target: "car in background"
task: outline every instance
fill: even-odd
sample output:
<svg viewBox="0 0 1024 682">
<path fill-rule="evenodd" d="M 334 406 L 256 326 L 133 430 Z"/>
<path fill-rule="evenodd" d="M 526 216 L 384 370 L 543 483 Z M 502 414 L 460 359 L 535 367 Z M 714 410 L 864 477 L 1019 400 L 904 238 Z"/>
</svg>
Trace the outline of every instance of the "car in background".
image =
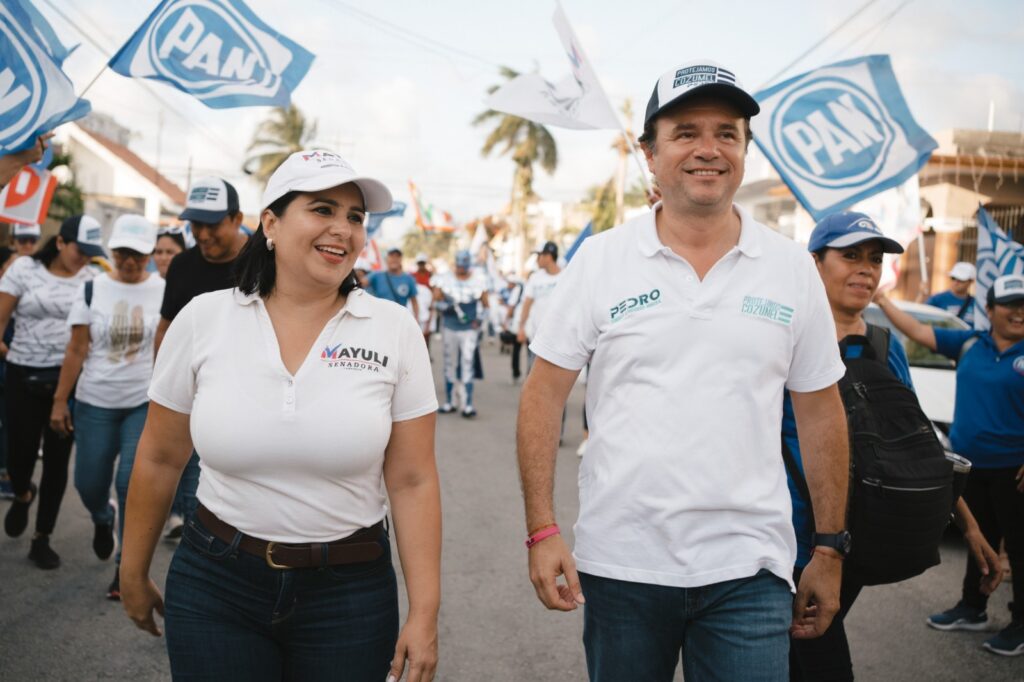
<svg viewBox="0 0 1024 682">
<path fill-rule="evenodd" d="M 956 363 L 945 356 L 933 352 L 910 339 L 894 328 L 889 320 L 877 305 L 873 303 L 863 313 L 864 319 L 871 324 L 890 328 L 893 339 L 903 344 L 909 361 L 911 377 L 921 406 L 926 415 L 944 434 L 948 434 L 953 417 L 956 388 Z M 971 327 L 950 312 L 928 305 L 902 301 L 892 301 L 896 306 L 920 321 L 933 327 L 966 330 Z"/>
</svg>

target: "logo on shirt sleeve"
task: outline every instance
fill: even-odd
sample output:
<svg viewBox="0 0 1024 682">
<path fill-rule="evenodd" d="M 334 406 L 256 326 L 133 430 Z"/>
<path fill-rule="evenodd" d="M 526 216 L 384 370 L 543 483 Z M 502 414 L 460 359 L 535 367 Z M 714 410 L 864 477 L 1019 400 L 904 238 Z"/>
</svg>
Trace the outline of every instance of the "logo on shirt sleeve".
<svg viewBox="0 0 1024 682">
<path fill-rule="evenodd" d="M 744 296 L 741 308 L 742 314 L 775 322 L 787 326 L 791 325 L 794 312 L 794 308 L 784 305 L 766 298 L 753 296 Z"/>
<path fill-rule="evenodd" d="M 341 344 L 333 346 L 325 346 L 319 358 L 330 368 L 338 368 L 361 371 L 379 372 L 388 366 L 389 357 L 374 350 Z"/>
<path fill-rule="evenodd" d="M 1020 375 L 1024 376 L 1024 356 L 1020 356 L 1015 359 L 1012 366 L 1015 371 Z"/>
</svg>

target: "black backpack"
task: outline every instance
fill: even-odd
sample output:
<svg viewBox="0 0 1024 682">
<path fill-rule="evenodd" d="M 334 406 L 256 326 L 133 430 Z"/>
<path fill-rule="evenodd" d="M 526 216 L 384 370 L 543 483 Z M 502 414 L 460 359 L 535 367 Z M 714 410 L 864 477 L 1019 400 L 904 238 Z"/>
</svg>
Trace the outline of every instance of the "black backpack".
<svg viewBox="0 0 1024 682">
<path fill-rule="evenodd" d="M 848 371 L 838 384 L 849 422 L 851 473 L 847 527 L 852 537 L 852 547 L 843 569 L 866 585 L 888 584 L 911 578 L 940 563 L 939 545 L 953 508 L 953 467 L 913 391 L 903 384 L 887 367 L 890 330 L 868 324 L 866 336 L 847 336 L 839 345 Z M 808 487 L 784 442 L 783 449 L 785 464 L 802 497 L 810 503 Z M 861 357 L 846 358 L 850 345 L 861 345 Z"/>
</svg>

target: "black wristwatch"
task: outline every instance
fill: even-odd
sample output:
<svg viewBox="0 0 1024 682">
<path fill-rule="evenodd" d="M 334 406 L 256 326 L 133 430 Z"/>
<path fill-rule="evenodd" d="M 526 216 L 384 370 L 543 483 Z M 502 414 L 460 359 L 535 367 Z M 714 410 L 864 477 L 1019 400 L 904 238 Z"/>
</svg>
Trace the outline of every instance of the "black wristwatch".
<svg viewBox="0 0 1024 682">
<path fill-rule="evenodd" d="M 852 536 L 848 531 L 844 530 L 837 533 L 831 534 L 826 534 L 812 533 L 812 547 L 821 546 L 831 548 L 839 552 L 843 558 L 847 557 L 851 549 L 852 543 Z"/>
</svg>

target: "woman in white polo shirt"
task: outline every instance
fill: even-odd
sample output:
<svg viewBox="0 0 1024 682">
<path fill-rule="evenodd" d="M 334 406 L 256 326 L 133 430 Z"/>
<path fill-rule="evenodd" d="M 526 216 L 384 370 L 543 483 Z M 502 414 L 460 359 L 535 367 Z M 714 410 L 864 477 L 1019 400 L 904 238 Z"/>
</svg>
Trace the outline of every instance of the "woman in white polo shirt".
<svg viewBox="0 0 1024 682">
<path fill-rule="evenodd" d="M 341 157 L 326 151 L 293 153 L 271 178 L 264 194 L 261 224 L 237 261 L 238 288 L 198 296 L 175 318 L 161 347 L 149 396 L 152 401 L 130 485 L 121 576 L 122 597 L 127 613 L 139 627 L 159 635 L 152 610 L 165 612 L 171 670 L 175 678 L 270 680 L 293 679 L 379 681 L 401 675 L 408 661 L 412 680 L 432 680 L 435 667 L 440 564 L 440 499 L 433 447 L 437 404 L 427 353 L 416 323 L 403 308 L 357 289 L 351 271 L 366 241 L 365 212 L 388 210 L 391 194 L 380 182 L 358 175 Z M 197 514 L 187 522 L 166 579 L 167 604 L 148 575 L 153 551 L 193 444 L 202 457 Z M 409 599 L 408 618 L 399 633 L 398 595 L 385 522 L 389 500 Z"/>
<path fill-rule="evenodd" d="M 164 290 L 164 280 L 146 269 L 157 240 L 157 227 L 140 215 L 126 214 L 116 219 L 108 245 L 113 255 L 114 270 L 80 286 L 67 319 L 71 332 L 50 415 L 50 428 L 64 436 L 74 435 L 76 449 L 74 484 L 94 523 L 93 550 L 99 559 L 108 559 L 114 550 L 115 515 L 118 521 L 117 532 L 121 538 L 127 490 L 136 449 L 147 414 L 147 395 L 153 367 L 153 343 Z M 117 567 L 107 591 L 108 600 L 120 599 Z M 113 481 L 121 514 L 116 513 L 108 498 Z M 73 389 L 75 398 L 73 421 L 69 402 Z"/>
</svg>

